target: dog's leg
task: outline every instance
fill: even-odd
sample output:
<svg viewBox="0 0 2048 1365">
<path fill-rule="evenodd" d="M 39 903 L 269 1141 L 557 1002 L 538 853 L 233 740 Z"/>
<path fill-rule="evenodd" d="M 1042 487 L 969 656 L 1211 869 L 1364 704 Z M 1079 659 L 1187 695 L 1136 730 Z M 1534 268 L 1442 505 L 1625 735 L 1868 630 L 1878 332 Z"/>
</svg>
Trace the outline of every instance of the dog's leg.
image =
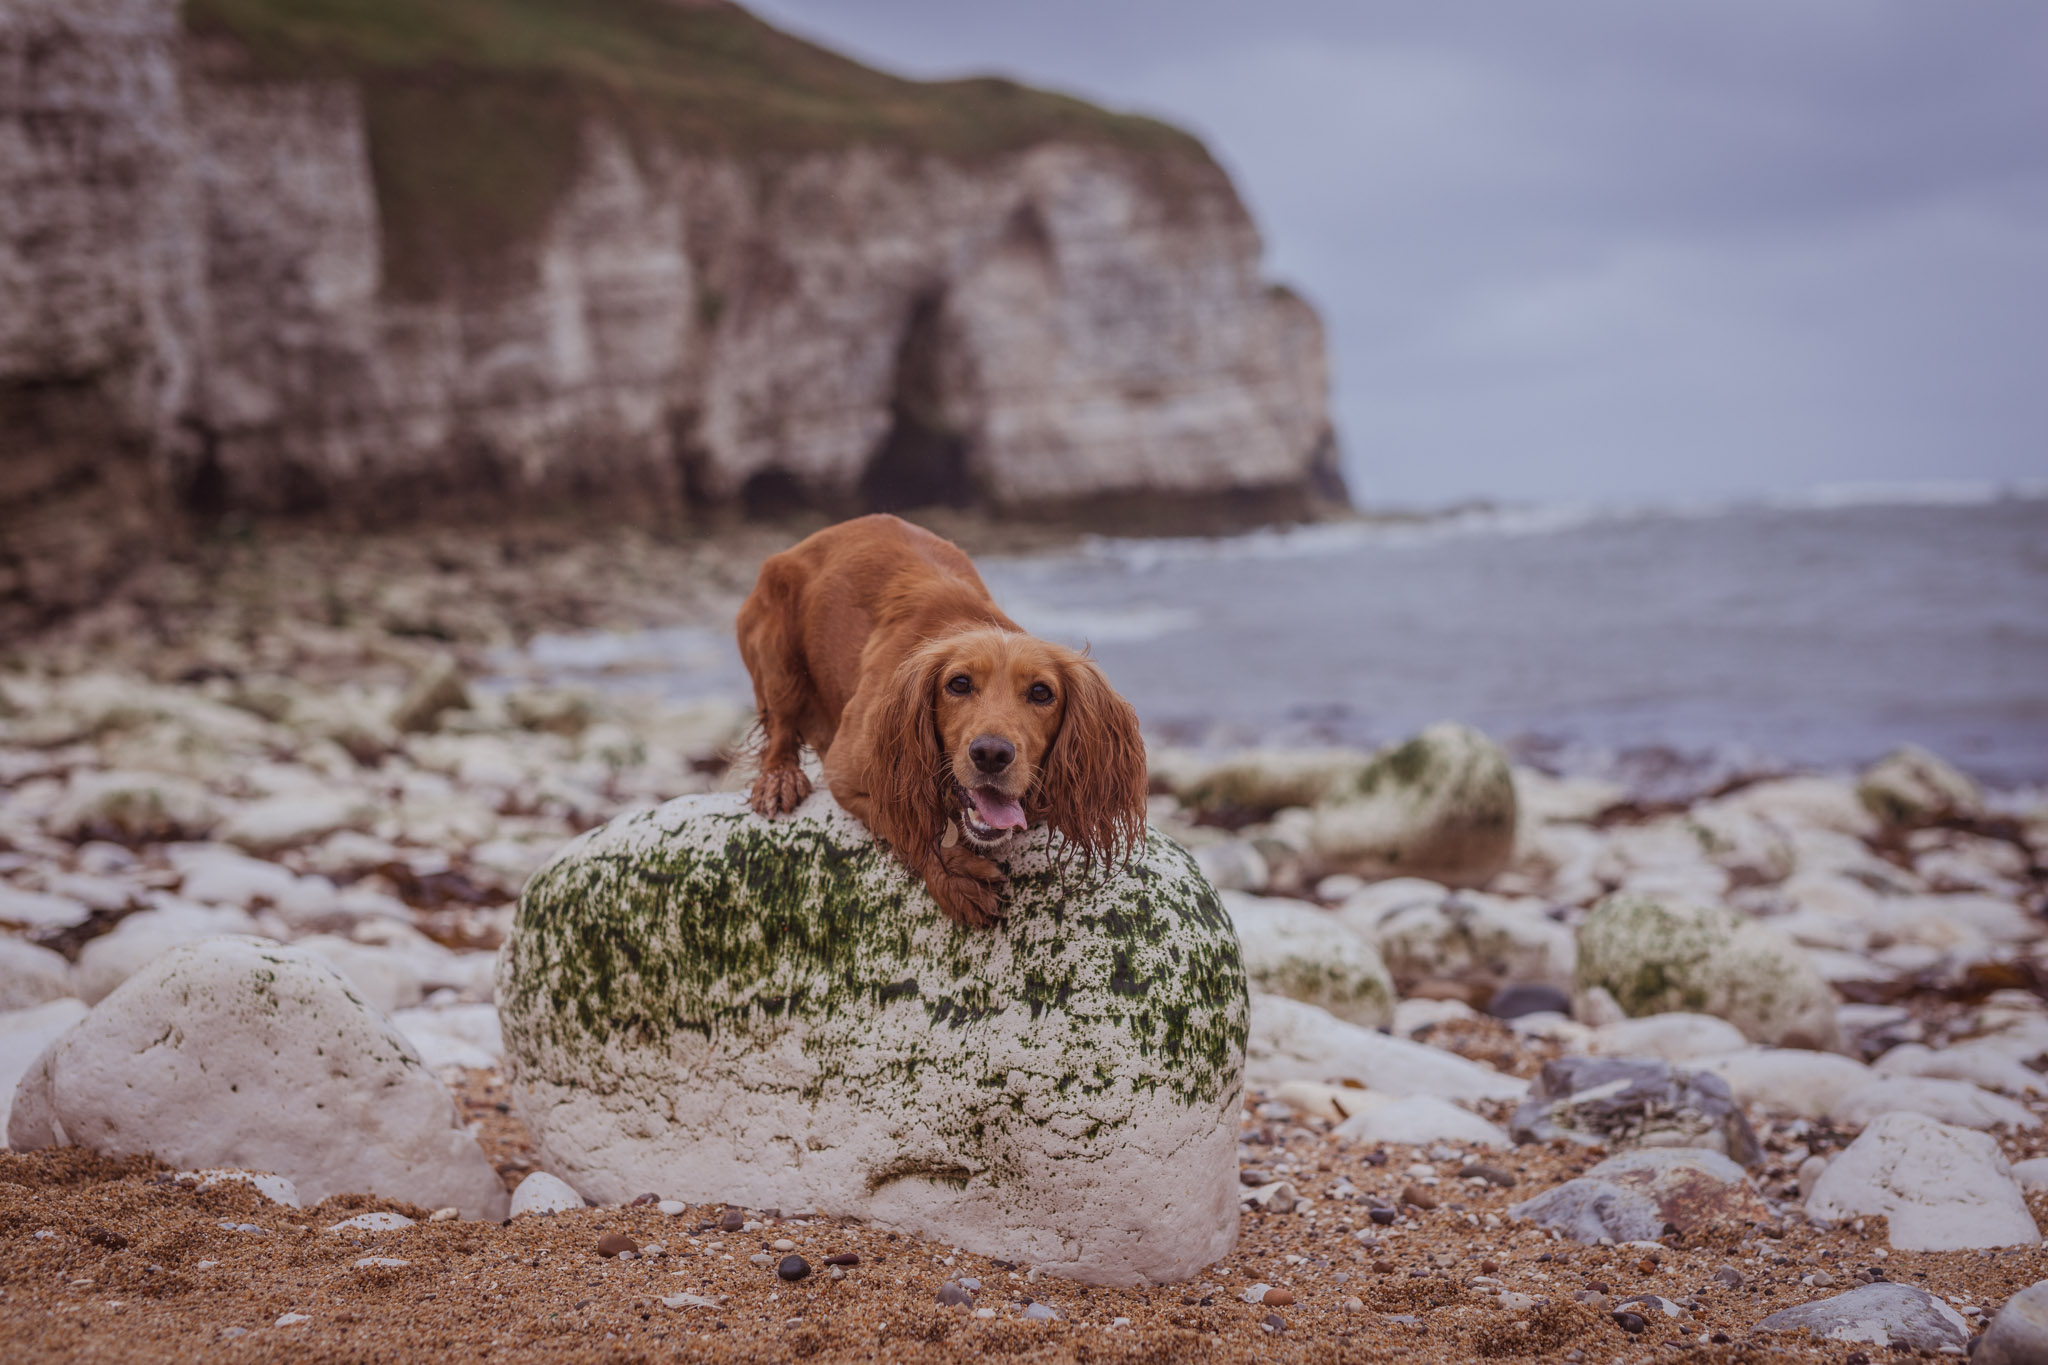
<svg viewBox="0 0 2048 1365">
<path fill-rule="evenodd" d="M 1007 912 L 1001 898 L 1008 885 L 1007 879 L 994 862 L 959 847 L 940 848 L 922 869 L 927 888 L 942 911 L 956 922 L 970 928 L 990 927 L 1004 919 Z"/>
<path fill-rule="evenodd" d="M 771 561 L 739 613 L 737 634 L 742 656 L 753 682 L 763 739 L 759 754 L 760 771 L 750 790 L 750 804 L 757 813 L 770 818 L 790 812 L 812 793 L 812 783 L 800 768 L 800 719 L 812 700 L 808 669 L 795 632 L 795 587 Z"/>
</svg>

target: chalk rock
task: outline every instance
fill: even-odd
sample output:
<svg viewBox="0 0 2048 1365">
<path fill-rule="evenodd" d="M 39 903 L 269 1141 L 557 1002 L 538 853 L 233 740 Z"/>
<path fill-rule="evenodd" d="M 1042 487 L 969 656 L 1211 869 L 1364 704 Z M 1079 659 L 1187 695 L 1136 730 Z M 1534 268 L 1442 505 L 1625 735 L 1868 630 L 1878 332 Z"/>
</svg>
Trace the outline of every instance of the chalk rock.
<svg viewBox="0 0 2048 1365">
<path fill-rule="evenodd" d="M 1253 896 L 1225 889 L 1220 898 L 1237 931 L 1245 971 L 1252 988 L 1317 1005 L 1342 1019 L 1371 1028 L 1383 1027 L 1391 1020 L 1395 997 L 1393 981 L 1378 953 L 1328 912 L 1306 902 Z"/>
<path fill-rule="evenodd" d="M 1880 1075 L 1843 1095 L 1828 1111 L 1828 1117 L 1843 1127 L 1859 1128 L 1885 1112 L 1914 1112 L 1945 1123 L 1981 1130 L 2004 1125 L 2020 1129 L 2039 1128 L 2039 1120 L 2022 1104 L 1987 1091 L 1968 1082 L 1921 1077 Z"/>
<path fill-rule="evenodd" d="M 0 883 L 0 924 L 35 930 L 61 929 L 85 923 L 91 916 L 91 907 L 77 898 L 27 890 Z"/>
<path fill-rule="evenodd" d="M 2031 1193 L 2048 1189 L 2048 1157 L 2035 1157 L 2011 1163 L 2013 1174 L 2024 1192 Z"/>
<path fill-rule="evenodd" d="M 1969 1341 L 1970 1329 L 1964 1318 L 1940 1298 L 1918 1287 L 1888 1282 L 1865 1285 L 1836 1296 L 1784 1309 L 1769 1315 L 1757 1325 L 1758 1332 L 1807 1331 L 1826 1340 L 1865 1343 L 1901 1350 L 1939 1352 L 1946 1348 L 1959 1350 Z"/>
<path fill-rule="evenodd" d="M 177 1172 L 179 1181 L 194 1179 L 201 1189 L 228 1183 L 246 1184 L 270 1201 L 284 1207 L 301 1208 L 303 1203 L 292 1180 L 271 1172 L 241 1169 L 215 1168 Z"/>
<path fill-rule="evenodd" d="M 1502 1149 L 1513 1144 L 1508 1134 L 1494 1124 L 1450 1102 L 1427 1095 L 1413 1095 L 1370 1106 L 1337 1126 L 1333 1134 L 1356 1143 L 1425 1146 L 1441 1142 L 1455 1142 Z"/>
<path fill-rule="evenodd" d="M 615 1203 L 652 1188 L 680 1197 L 856 1216 L 1094 1283 L 1181 1279 L 1224 1254 L 1236 1234 L 1238 1120 L 1246 1020 L 1244 974 L 1229 917 L 1184 850 L 1150 833 L 1134 859 L 1114 870 L 1062 861 L 1039 840 L 1010 859 L 1008 918 L 998 929 L 964 930 L 947 921 L 904 867 L 821 791 L 788 818 L 762 821 L 736 793 L 689 797 L 619 819 L 574 841 L 528 885 L 499 965 L 498 996 L 515 1101 L 546 1164 L 591 1199 Z"/>
<path fill-rule="evenodd" d="M 1877 833 L 1878 823 L 1860 801 L 1851 782 L 1827 777 L 1794 777 L 1755 783 L 1721 799 L 1716 805 L 1723 810 L 1756 816 L 1781 829 L 1792 831 L 1795 837 L 1802 831 L 1815 830 L 1860 838 Z"/>
<path fill-rule="evenodd" d="M 1252 995 L 1245 1075 L 1247 1083 L 1268 1090 L 1295 1079 L 1348 1083 L 1395 1096 L 1426 1095 L 1453 1101 L 1520 1099 L 1528 1092 L 1527 1083 L 1444 1050 L 1347 1023 L 1314 1006 L 1261 992 Z"/>
<path fill-rule="evenodd" d="M 515 1217 L 525 1214 L 547 1214 L 584 1208 L 586 1202 L 577 1191 L 557 1176 L 536 1170 L 523 1178 L 512 1194 L 508 1216 Z"/>
<path fill-rule="evenodd" d="M 1743 918 L 1724 908 L 1628 896 L 1611 896 L 1595 907 L 1578 931 L 1577 987 L 1581 991 L 1602 986 L 1632 1016 L 1674 1011 L 1700 1012 L 1725 1019 L 1754 1041 L 1780 1045 L 1828 1048 L 1839 1042 L 1835 994 L 1795 942 L 1763 923 Z"/>
<path fill-rule="evenodd" d="M 1946 761 L 1919 746 L 1907 745 L 1884 757 L 1863 772 L 1855 792 L 1864 806 L 1887 825 L 1910 826 L 1979 814 L 1983 808 L 1982 792 L 1974 781 Z"/>
<path fill-rule="evenodd" d="M 1447 722 L 1431 726 L 1407 742 L 1382 750 L 1347 784 L 1341 785 L 1315 811 L 1310 844 L 1324 870 L 1374 877 L 1417 876 L 1461 887 L 1482 887 L 1506 866 L 1513 852 L 1517 818 L 1515 787 L 1507 757 L 1489 738 L 1467 726 Z"/>
<path fill-rule="evenodd" d="M 1660 1238 L 1668 1223 L 1687 1237 L 1710 1229 L 1727 1230 L 1772 1220 L 1771 1212 L 1738 1165 L 1721 1153 L 1702 1149 L 1650 1148 L 1613 1156 L 1577 1177 L 1510 1208 L 1510 1216 L 1526 1218 L 1581 1243 L 1592 1244 L 1604 1237 L 1620 1242 Z"/>
<path fill-rule="evenodd" d="M 1255 748 L 1208 760 L 1184 751 L 1161 750 L 1153 759 L 1153 771 L 1186 808 L 1205 814 L 1231 814 L 1265 819 L 1282 808 L 1312 806 L 1351 786 L 1371 761 L 1369 754 L 1334 748 L 1296 749 Z"/>
<path fill-rule="evenodd" d="M 1560 1137 L 1590 1145 L 1713 1149 L 1745 1166 L 1757 1166 L 1763 1155 L 1752 1128 L 1725 1081 L 1710 1072 L 1684 1071 L 1659 1060 L 1598 1057 L 1563 1057 L 1545 1063 L 1531 1092 L 1514 1116 L 1510 1129 L 1517 1141 L 1543 1142 Z"/>
<path fill-rule="evenodd" d="M 2013 1172 L 1994 1139 L 1987 1134 L 1948 1125 L 1916 1113 L 1894 1112 L 1876 1117 L 1850 1146 L 1833 1159 L 1817 1181 L 1805 1205 L 1810 1215 L 1836 1222 L 1874 1213 L 1888 1217 L 1890 1246 L 1898 1249 L 1935 1251 L 2036 1244 L 2041 1240 Z"/>
<path fill-rule="evenodd" d="M 275 852 L 317 842 L 341 830 L 365 830 L 377 817 L 377 808 L 361 796 L 346 792 L 298 792 L 265 798 L 238 808 L 219 830 L 221 839 L 253 852 Z"/>
<path fill-rule="evenodd" d="M 147 771 L 80 771 L 72 776 L 67 792 L 51 815 L 51 829 L 57 836 L 78 840 L 101 838 L 132 844 L 201 837 L 221 819 L 219 805 L 203 786 L 185 778 Z"/>
<path fill-rule="evenodd" d="M 1743 1049 L 1746 1041 L 1740 1030 L 1715 1016 L 1682 1012 L 1669 1012 L 1621 1020 L 1594 1028 L 1586 1050 L 1604 1056 L 1654 1058 L 1675 1064 Z"/>
<path fill-rule="evenodd" d="M 1739 1103 L 1747 1107 L 1758 1107 L 1786 1116 L 1820 1120 L 1834 1113 L 1846 1096 L 1869 1082 L 1874 1074 L 1868 1066 L 1837 1054 L 1803 1049 L 1752 1048 L 1737 1052 L 1693 1059 L 1694 1067 L 1713 1072 L 1728 1082 Z"/>
<path fill-rule="evenodd" d="M 297 940 L 295 947 L 317 954 L 343 976 L 370 1005 L 388 1014 L 418 1006 L 427 991 L 417 957 L 384 945 L 360 942 L 334 934 L 317 934 Z"/>
<path fill-rule="evenodd" d="M 1262 895 L 1271 884 L 1271 872 L 1266 858 L 1251 841 L 1240 839 L 1220 839 L 1204 843 L 1187 845 L 1202 873 L 1218 890 Z"/>
<path fill-rule="evenodd" d="M 426 1064 L 437 1069 L 446 1066 L 489 1068 L 499 1066 L 505 1050 L 497 1011 L 494 1005 L 472 1003 L 398 1010 L 392 1013 L 392 1021 L 414 1046 Z"/>
<path fill-rule="evenodd" d="M 86 1015 L 88 1008 L 83 1001 L 73 998 L 60 998 L 0 1014 L 0 1139 L 4 1139 L 16 1086 L 48 1045 Z"/>
<path fill-rule="evenodd" d="M 1433 978 L 1511 981 L 1569 988 L 1573 984 L 1577 949 L 1572 930 L 1545 915 L 1545 902 L 1532 898 L 1514 898 L 1469 891 L 1454 893 L 1425 880 L 1404 878 L 1380 887 L 1369 887 L 1346 902 L 1337 912 L 1340 922 L 1375 946 L 1397 980 L 1408 983 Z"/>
<path fill-rule="evenodd" d="M 326 876 L 299 876 L 279 864 L 247 856 L 239 851 L 219 845 L 180 845 L 168 850 L 171 862 L 181 875 L 179 894 L 186 901 L 251 909 L 274 907 L 289 925 L 299 930 L 354 918 L 343 909 L 340 892 Z"/>
<path fill-rule="evenodd" d="M 502 1217 L 506 1195 L 450 1097 L 395 1029 L 314 955 L 259 939 L 223 936 L 173 949 L 129 979 L 47 1048 L 17 1087 L 8 1138 L 17 1149 L 72 1144 L 111 1154 L 146 1152 L 180 1166 L 254 1168 L 290 1178 L 309 1204 L 342 1192 L 371 1192 L 436 1208 L 453 1204 L 472 1217 Z"/>
<path fill-rule="evenodd" d="M 60 954 L 8 934 L 0 934 L 0 1013 L 19 1010 L 72 995 L 71 964 Z"/>
<path fill-rule="evenodd" d="M 2043 1280 L 2012 1296 L 1999 1311 L 1971 1357 L 1973 1365 L 2038 1365 L 2048 1358 L 2048 1280 Z"/>
<path fill-rule="evenodd" d="M 256 923 L 243 909 L 201 906 L 166 899 L 157 908 L 125 917 L 110 932 L 87 941 L 81 948 L 73 975 L 76 993 L 91 1005 L 105 998 L 132 975 L 154 963 L 173 948 L 223 934 L 248 934 L 256 932 Z"/>
</svg>

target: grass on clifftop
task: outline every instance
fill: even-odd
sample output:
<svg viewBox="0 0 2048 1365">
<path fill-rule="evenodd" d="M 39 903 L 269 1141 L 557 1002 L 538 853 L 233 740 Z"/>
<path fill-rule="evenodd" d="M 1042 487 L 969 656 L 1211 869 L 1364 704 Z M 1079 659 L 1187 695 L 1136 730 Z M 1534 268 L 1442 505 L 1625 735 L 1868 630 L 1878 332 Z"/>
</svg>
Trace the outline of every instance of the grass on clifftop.
<svg viewBox="0 0 2048 1365">
<path fill-rule="evenodd" d="M 202 38 L 230 38 L 244 55 L 232 74 L 255 79 L 344 78 L 362 90 L 385 238 L 388 291 L 423 298 L 491 280 L 539 230 L 576 175 L 582 119 L 603 116 L 641 144 L 652 138 L 686 150 L 764 157 L 873 144 L 976 161 L 1055 139 L 1123 147 L 1150 164 L 1213 166 L 1198 140 L 1165 124 L 993 77 L 922 83 L 891 76 L 778 30 L 726 0 L 186 0 L 186 29 Z"/>
</svg>

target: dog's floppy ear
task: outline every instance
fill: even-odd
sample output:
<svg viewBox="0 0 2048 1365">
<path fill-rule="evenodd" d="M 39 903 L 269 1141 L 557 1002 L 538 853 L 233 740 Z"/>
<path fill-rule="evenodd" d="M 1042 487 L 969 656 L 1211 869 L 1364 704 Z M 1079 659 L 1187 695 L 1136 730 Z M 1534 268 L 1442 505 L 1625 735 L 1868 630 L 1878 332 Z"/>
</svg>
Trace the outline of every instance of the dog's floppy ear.
<svg viewBox="0 0 2048 1365">
<path fill-rule="evenodd" d="M 1092 859 L 1099 856 L 1113 861 L 1135 850 L 1144 837 L 1148 780 L 1145 751 L 1134 709 L 1110 687 L 1099 668 L 1091 660 L 1076 654 L 1062 661 L 1064 707 L 1060 728 L 1043 763 L 1036 796 L 1047 822 Z"/>
<path fill-rule="evenodd" d="M 945 768 L 934 712 L 938 675 L 948 660 L 944 649 L 932 643 L 911 652 L 898 666 L 870 717 L 869 765 L 862 779 L 870 800 L 869 824 L 873 832 L 913 864 L 932 852 L 949 817 L 943 799 Z"/>
</svg>

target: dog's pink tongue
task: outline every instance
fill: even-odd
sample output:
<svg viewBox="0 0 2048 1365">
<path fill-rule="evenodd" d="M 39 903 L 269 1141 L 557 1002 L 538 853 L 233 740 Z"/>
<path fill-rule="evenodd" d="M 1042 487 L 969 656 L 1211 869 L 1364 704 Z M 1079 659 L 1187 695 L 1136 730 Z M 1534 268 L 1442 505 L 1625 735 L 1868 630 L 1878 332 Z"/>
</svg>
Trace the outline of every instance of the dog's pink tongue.
<svg viewBox="0 0 2048 1365">
<path fill-rule="evenodd" d="M 970 790 L 970 797 L 982 822 L 995 829 L 1024 829 L 1027 823 L 1023 809 L 1017 800 L 989 788 L 975 788 Z"/>
</svg>

